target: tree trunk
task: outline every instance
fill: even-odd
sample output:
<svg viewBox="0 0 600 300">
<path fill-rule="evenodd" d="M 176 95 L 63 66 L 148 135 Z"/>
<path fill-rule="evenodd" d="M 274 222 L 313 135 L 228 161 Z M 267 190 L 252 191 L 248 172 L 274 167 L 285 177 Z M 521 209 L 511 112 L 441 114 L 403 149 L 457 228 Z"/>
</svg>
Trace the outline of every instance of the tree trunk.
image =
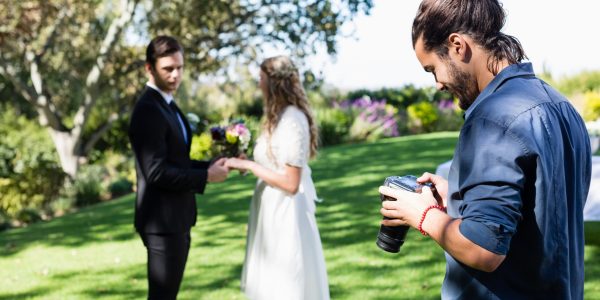
<svg viewBox="0 0 600 300">
<path fill-rule="evenodd" d="M 78 170 L 81 156 L 76 152 L 78 152 L 75 146 L 77 142 L 70 132 L 66 131 L 60 131 L 50 128 L 49 131 L 59 157 L 62 169 L 72 178 L 75 178 Z"/>
</svg>

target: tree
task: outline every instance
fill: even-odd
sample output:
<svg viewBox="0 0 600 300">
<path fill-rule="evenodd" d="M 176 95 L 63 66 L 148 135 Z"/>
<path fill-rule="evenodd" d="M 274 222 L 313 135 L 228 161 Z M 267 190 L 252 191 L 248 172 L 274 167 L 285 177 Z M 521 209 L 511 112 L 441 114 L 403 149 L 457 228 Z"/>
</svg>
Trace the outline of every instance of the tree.
<svg viewBox="0 0 600 300">
<path fill-rule="evenodd" d="M 40 124 L 48 129 L 57 151 L 63 170 L 71 176 L 75 176 L 81 158 L 88 153 L 100 137 L 119 116 L 115 112 L 106 117 L 104 123 L 93 130 L 85 139 L 84 132 L 100 93 L 102 73 L 107 71 L 107 64 L 121 37 L 121 33 L 130 22 L 138 0 L 123 0 L 118 3 L 109 2 L 101 4 L 97 2 L 77 3 L 70 1 L 24 1 L 19 3 L 3 4 L 0 18 L 4 20 L 0 34 L 0 75 L 11 83 L 15 91 L 28 103 L 35 107 Z M 99 19 L 94 15 L 101 13 Z"/>
<path fill-rule="evenodd" d="M 288 1 L 266 0 L 174 0 L 170 1 L 150 0 L 101 0 L 79 1 L 75 0 L 21 1 L 0 0 L 0 80 L 18 96 L 34 108 L 40 124 L 48 129 L 60 158 L 61 166 L 72 177 L 97 143 L 116 121 L 127 118 L 134 101 L 137 90 L 145 79 L 142 72 L 144 46 L 148 39 L 159 34 L 168 34 L 178 37 L 185 49 L 186 68 L 194 74 L 220 71 L 233 59 L 253 61 L 264 43 L 271 43 L 292 49 L 298 58 L 315 52 L 323 44 L 331 55 L 335 53 L 336 37 L 342 34 L 341 26 L 360 13 L 368 13 L 372 6 L 372 0 L 346 0 L 336 1 L 302 0 Z"/>
</svg>

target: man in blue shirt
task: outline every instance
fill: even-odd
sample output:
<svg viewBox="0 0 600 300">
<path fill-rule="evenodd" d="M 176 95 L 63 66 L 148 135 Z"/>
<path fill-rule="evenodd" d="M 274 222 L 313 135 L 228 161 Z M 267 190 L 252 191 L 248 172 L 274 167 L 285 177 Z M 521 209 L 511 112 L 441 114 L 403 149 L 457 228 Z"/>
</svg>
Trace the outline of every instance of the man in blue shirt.
<svg viewBox="0 0 600 300">
<path fill-rule="evenodd" d="M 461 130 L 448 180 L 425 172 L 417 181 L 434 183 L 441 199 L 439 203 L 428 188 L 424 187 L 421 195 L 380 186 L 379 192 L 399 201 L 383 201 L 381 213 L 391 219 L 381 222 L 387 226 L 409 225 L 430 236 L 446 251 L 447 271 L 442 290 L 442 297 L 449 299 L 582 299 L 584 272 L 583 262 L 584 248 L 583 210 L 589 187 L 591 168 L 591 154 L 589 140 L 584 123 L 569 101 L 534 75 L 531 64 L 520 62 L 526 57 L 517 39 L 500 32 L 505 20 L 505 13 L 497 0 L 424 0 L 413 23 L 413 43 L 417 57 L 427 72 L 433 73 L 438 88 L 452 93 L 459 98 L 461 108 L 465 110 L 465 123 Z"/>
</svg>

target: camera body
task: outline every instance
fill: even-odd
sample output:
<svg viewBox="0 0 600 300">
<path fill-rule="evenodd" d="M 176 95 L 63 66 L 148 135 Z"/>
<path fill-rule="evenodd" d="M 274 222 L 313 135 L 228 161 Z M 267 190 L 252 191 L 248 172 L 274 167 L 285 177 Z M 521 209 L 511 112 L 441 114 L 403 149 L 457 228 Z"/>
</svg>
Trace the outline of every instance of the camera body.
<svg viewBox="0 0 600 300">
<path fill-rule="evenodd" d="M 393 253 L 397 253 L 404 242 L 409 226 L 404 226 L 390 227 L 381 225 L 378 235 L 376 243 L 378 247 L 385 251 Z M 412 175 L 408 175 L 404 176 L 391 176 L 386 178 L 383 185 L 396 189 L 400 189 L 416 193 L 421 193 L 423 186 L 427 186 L 434 190 L 434 186 L 430 183 L 421 184 L 416 181 L 417 177 Z M 396 201 L 396 199 L 380 194 L 380 201 Z M 385 220 L 390 218 L 384 217 Z"/>
</svg>

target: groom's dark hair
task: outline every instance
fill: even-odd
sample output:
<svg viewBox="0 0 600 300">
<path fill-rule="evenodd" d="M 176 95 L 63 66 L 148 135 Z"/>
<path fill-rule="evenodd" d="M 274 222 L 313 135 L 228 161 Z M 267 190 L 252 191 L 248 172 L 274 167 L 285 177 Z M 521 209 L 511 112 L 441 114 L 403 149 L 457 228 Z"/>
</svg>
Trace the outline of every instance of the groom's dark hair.
<svg viewBox="0 0 600 300">
<path fill-rule="evenodd" d="M 174 53 L 179 52 L 183 53 L 183 48 L 179 42 L 175 38 L 168 36 L 156 36 L 148 45 L 146 51 L 146 61 L 153 69 L 155 66 L 156 60 L 161 57 L 168 56 Z"/>
<path fill-rule="evenodd" d="M 506 15 L 501 3 L 497 0 L 424 0 L 421 4 L 413 23 L 412 32 L 413 49 L 418 39 L 422 38 L 425 51 L 433 51 L 442 58 L 448 57 L 448 36 L 453 33 L 461 33 L 469 35 L 477 44 L 481 46 L 491 54 L 488 64 L 488 69 L 493 72 L 501 60 L 506 60 L 511 64 L 519 63 L 527 57 L 518 39 L 512 36 L 502 33 L 501 30 L 505 23 Z"/>
</svg>

